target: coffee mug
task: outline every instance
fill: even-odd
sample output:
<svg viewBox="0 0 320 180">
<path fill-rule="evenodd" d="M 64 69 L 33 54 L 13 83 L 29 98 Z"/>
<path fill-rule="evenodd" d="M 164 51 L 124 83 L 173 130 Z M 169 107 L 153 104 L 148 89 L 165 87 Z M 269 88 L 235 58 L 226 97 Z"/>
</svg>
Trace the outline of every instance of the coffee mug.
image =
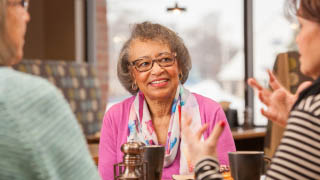
<svg viewBox="0 0 320 180">
<path fill-rule="evenodd" d="M 259 180 L 261 176 L 264 172 L 266 168 L 266 166 L 270 164 L 271 160 L 270 158 L 264 156 L 264 152 L 260 151 L 238 151 L 236 152 L 230 152 L 228 153 L 231 172 L 231 174 L 234 180 Z"/>
<path fill-rule="evenodd" d="M 146 161 L 148 165 L 147 166 L 147 179 L 150 180 L 161 180 L 163 166 L 165 153 L 165 148 L 164 146 L 156 145 L 147 145 L 149 146 L 145 146 L 144 157 L 143 157 L 145 162 Z"/>
</svg>

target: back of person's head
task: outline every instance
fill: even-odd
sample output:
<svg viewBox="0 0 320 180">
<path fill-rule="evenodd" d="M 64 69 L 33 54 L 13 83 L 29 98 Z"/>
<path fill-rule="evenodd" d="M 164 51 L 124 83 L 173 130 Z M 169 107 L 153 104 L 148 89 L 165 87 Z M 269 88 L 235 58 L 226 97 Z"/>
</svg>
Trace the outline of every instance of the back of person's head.
<svg viewBox="0 0 320 180">
<path fill-rule="evenodd" d="M 7 37 L 7 31 L 10 31 L 6 28 L 7 12 L 7 0 L 0 0 L 0 66 L 12 64 L 10 62 L 12 58 L 14 55 L 14 49 L 12 43 L 10 43 L 8 38 Z"/>
<path fill-rule="evenodd" d="M 146 41 L 152 40 L 153 41 L 158 41 L 169 46 L 171 52 L 175 52 L 178 64 L 181 70 L 182 74 L 180 81 L 181 84 L 184 84 L 188 77 L 191 66 L 192 68 L 191 59 L 188 50 L 185 45 L 182 39 L 175 32 L 168 28 L 162 25 L 155 23 L 148 22 L 139 23 L 134 25 L 130 36 L 121 49 L 118 61 L 118 65 L 117 69 L 118 77 L 121 83 L 131 94 L 135 94 L 139 90 L 134 90 L 131 85 L 133 81 L 128 68 L 129 56 L 130 47 L 131 43 L 135 40 Z"/>
<path fill-rule="evenodd" d="M 6 12 L 6 0 L 0 0 L 0 29 L 2 29 L 4 25 L 5 16 Z"/>
<path fill-rule="evenodd" d="M 289 3 L 288 10 L 290 14 L 294 14 L 305 19 L 319 23 L 320 23 L 320 0 L 290 0 Z"/>
</svg>

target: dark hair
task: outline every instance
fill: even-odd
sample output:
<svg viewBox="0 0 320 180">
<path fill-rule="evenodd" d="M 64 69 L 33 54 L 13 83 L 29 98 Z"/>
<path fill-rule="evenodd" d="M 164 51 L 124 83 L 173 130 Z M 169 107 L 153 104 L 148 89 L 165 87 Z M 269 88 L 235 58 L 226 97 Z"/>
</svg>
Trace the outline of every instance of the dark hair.
<svg viewBox="0 0 320 180">
<path fill-rule="evenodd" d="M 292 15 L 293 14 L 298 16 L 315 22 L 320 23 L 320 0 L 288 0 L 287 11 L 288 13 Z"/>
<path fill-rule="evenodd" d="M 130 73 L 129 66 L 129 54 L 130 46 L 133 41 L 138 39 L 144 41 L 148 40 L 157 41 L 168 45 L 171 51 L 177 54 L 176 58 L 180 69 L 183 76 L 180 79 L 181 84 L 185 83 L 188 77 L 189 72 L 192 66 L 190 56 L 188 51 L 183 41 L 175 32 L 168 28 L 159 24 L 154 24 L 150 22 L 142 22 L 144 23 L 135 24 L 132 31 L 131 36 L 125 43 L 122 48 L 119 56 L 117 68 L 117 74 L 119 79 L 121 83 L 125 88 L 127 90 L 132 94 L 136 94 L 140 89 L 132 89 L 133 80 Z"/>
</svg>

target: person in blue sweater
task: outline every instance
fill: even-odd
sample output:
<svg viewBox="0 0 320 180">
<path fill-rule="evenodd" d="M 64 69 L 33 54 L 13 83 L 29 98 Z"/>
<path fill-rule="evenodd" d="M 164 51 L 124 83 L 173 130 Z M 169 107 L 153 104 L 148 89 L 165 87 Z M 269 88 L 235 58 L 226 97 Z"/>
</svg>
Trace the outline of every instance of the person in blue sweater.
<svg viewBox="0 0 320 180">
<path fill-rule="evenodd" d="M 67 102 L 57 88 L 42 78 L 15 71 L 10 67 L 22 60 L 23 54 L 24 38 L 26 31 L 27 24 L 30 20 L 30 16 L 27 10 L 29 2 L 28 0 L 0 0 L 0 180 L 53 180 L 57 179 L 70 180 L 91 180 L 100 179 L 98 172 L 90 155 L 83 135 L 78 123 Z"/>
</svg>

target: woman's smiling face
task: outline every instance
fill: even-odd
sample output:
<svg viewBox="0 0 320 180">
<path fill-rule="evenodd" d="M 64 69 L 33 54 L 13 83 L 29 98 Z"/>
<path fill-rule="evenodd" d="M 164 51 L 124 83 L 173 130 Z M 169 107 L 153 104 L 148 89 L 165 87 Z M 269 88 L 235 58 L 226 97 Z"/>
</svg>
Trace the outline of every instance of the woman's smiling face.
<svg viewBox="0 0 320 180">
<path fill-rule="evenodd" d="M 133 66 L 130 68 L 133 80 L 137 85 L 142 93 L 149 99 L 154 100 L 166 100 L 167 98 L 174 97 L 177 88 L 179 84 L 179 68 L 176 60 L 173 65 L 168 67 L 160 67 L 158 63 L 154 61 L 153 67 L 149 70 L 144 72 L 140 72 Z M 129 60 L 131 63 L 137 59 L 146 58 L 156 59 L 160 56 L 167 55 L 171 55 L 175 52 L 171 52 L 171 51 L 168 45 L 160 41 L 148 40 L 141 40 L 137 39 L 131 42 L 129 53 Z"/>
</svg>

